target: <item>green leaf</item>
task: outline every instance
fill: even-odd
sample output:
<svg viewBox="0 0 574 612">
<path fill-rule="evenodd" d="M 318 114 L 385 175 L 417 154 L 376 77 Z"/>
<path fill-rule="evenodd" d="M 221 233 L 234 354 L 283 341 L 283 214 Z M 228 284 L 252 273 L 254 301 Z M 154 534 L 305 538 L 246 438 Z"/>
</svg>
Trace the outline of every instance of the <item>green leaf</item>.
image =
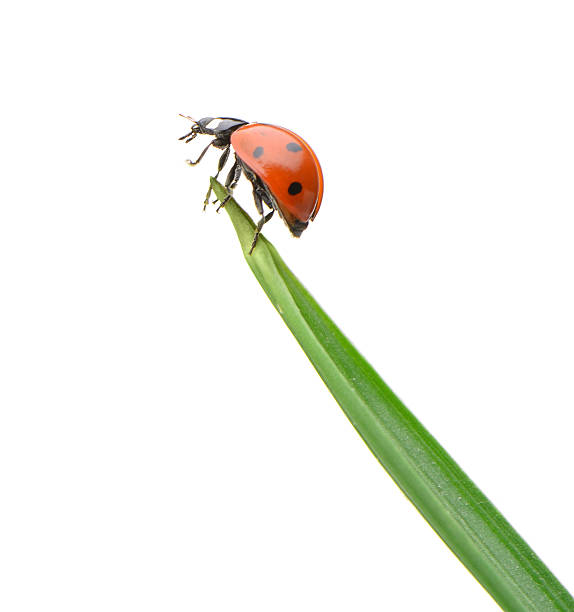
<svg viewBox="0 0 574 612">
<path fill-rule="evenodd" d="M 511 611 L 574 610 L 574 600 L 528 545 L 425 428 L 403 404 L 324 312 L 285 264 L 271 243 L 261 235 L 251 256 L 249 251 L 254 231 L 254 222 L 231 198 L 225 207 L 234 225 L 246 260 L 266 294 L 353 425 L 381 464 L 436 532 L 503 609 Z M 213 189 L 220 201 L 226 196 L 226 190 L 212 178 Z"/>
</svg>

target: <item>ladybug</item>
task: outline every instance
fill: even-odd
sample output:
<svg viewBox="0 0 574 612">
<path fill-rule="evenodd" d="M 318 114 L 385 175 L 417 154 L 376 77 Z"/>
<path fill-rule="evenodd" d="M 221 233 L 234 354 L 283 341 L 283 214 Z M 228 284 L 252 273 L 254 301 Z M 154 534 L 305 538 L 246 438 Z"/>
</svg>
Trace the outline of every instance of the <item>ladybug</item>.
<svg viewBox="0 0 574 612">
<path fill-rule="evenodd" d="M 227 176 L 225 184 L 228 194 L 220 204 L 218 210 L 226 204 L 242 174 L 251 182 L 255 204 L 261 218 L 258 222 L 249 253 L 254 249 L 263 225 L 268 222 L 276 211 L 286 224 L 293 236 L 299 237 L 319 211 L 323 193 L 323 177 L 319 161 L 310 146 L 298 135 L 282 127 L 260 123 L 250 123 L 239 119 L 224 117 L 208 117 L 197 120 L 183 116 L 193 122 L 191 131 L 179 139 L 188 143 L 199 135 L 209 135 L 214 137 L 195 161 L 186 160 L 192 166 L 198 164 L 211 146 L 223 150 L 215 177 L 219 175 L 226 163 L 233 147 L 235 160 Z M 211 192 L 211 185 L 204 200 L 204 209 L 208 203 Z M 263 203 L 271 210 L 265 215 Z"/>
</svg>

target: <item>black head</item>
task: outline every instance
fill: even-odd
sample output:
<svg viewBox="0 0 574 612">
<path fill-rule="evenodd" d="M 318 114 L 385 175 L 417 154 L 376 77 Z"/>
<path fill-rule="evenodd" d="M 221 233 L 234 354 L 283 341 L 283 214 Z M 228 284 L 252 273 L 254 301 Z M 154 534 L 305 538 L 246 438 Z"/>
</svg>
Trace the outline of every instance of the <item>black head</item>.
<svg viewBox="0 0 574 612">
<path fill-rule="evenodd" d="M 179 139 L 188 142 L 194 139 L 197 135 L 204 134 L 211 135 L 218 139 L 224 140 L 228 140 L 233 132 L 240 127 L 247 124 L 248 122 L 234 118 L 222 117 L 215 118 L 211 117 L 206 117 L 196 121 L 190 117 L 183 116 L 193 122 L 191 131 Z"/>
</svg>

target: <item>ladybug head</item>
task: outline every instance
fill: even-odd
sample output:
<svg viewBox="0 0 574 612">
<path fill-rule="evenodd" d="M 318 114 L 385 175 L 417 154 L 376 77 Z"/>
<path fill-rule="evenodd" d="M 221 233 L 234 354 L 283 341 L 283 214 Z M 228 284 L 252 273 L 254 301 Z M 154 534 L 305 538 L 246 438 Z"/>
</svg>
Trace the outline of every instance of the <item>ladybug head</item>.
<svg viewBox="0 0 574 612">
<path fill-rule="evenodd" d="M 193 125 L 191 131 L 178 139 L 181 140 L 185 140 L 186 143 L 192 140 L 199 134 L 204 133 L 200 124 L 207 120 L 203 119 L 198 122 L 191 117 L 180 114 L 180 116 L 185 118 L 191 121 Z"/>
</svg>

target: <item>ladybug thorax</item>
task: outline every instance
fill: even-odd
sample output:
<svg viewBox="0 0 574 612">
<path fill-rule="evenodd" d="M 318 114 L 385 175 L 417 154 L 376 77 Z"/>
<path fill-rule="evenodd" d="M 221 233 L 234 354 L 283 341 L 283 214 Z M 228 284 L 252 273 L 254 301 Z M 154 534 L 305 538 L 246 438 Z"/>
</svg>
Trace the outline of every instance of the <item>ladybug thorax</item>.
<svg viewBox="0 0 574 612">
<path fill-rule="evenodd" d="M 215 137 L 222 138 L 229 137 L 233 131 L 247 124 L 246 121 L 234 118 L 222 117 L 215 118 L 211 117 L 206 117 L 201 119 L 197 122 L 200 127 L 202 133 L 217 136 Z"/>
</svg>

